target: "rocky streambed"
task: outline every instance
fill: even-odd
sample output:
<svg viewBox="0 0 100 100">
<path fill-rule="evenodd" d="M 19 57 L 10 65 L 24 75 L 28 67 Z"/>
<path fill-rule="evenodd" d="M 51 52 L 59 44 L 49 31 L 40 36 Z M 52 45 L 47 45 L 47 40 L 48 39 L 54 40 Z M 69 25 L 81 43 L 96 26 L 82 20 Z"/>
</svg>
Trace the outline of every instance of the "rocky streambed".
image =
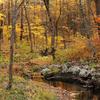
<svg viewBox="0 0 100 100">
<path fill-rule="evenodd" d="M 93 92 L 97 92 L 100 93 L 100 65 L 99 65 L 95 68 L 92 67 L 88 65 L 84 65 L 86 64 L 82 65 L 77 64 L 75 65 L 74 63 L 74 65 L 66 63 L 65 64 L 57 65 L 59 64 L 54 64 L 46 66 L 41 72 L 41 73 L 44 77 L 45 79 L 51 81 L 51 80 L 54 81 L 60 81 L 69 82 L 73 84 L 73 83 L 76 84 L 80 85 L 85 88 L 93 90 Z"/>
</svg>

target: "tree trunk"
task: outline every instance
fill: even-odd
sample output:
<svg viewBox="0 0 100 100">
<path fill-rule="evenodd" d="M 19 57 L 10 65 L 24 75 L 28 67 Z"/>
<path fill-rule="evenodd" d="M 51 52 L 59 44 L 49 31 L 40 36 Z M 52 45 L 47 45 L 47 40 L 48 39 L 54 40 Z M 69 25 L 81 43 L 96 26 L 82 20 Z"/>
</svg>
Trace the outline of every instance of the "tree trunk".
<svg viewBox="0 0 100 100">
<path fill-rule="evenodd" d="M 48 47 L 48 40 L 47 31 L 45 31 L 44 36 L 45 36 L 45 40 L 46 48 Z"/>
<path fill-rule="evenodd" d="M 10 58 L 9 71 L 9 80 L 8 87 L 6 88 L 11 89 L 12 87 L 13 75 L 13 71 L 12 71 L 14 59 L 13 60 L 14 52 L 14 45 L 15 39 L 16 25 L 16 18 L 15 14 L 16 16 L 15 12 L 15 8 L 12 8 L 12 24 L 11 22 L 12 26 L 12 30 L 10 40 Z"/>
<path fill-rule="evenodd" d="M 51 50 L 53 59 L 55 59 L 55 35 L 56 31 L 55 26 L 51 17 L 51 15 L 49 9 L 49 0 L 43 0 L 46 8 L 47 14 L 49 19 L 51 34 L 52 32 L 51 37 Z"/>
<path fill-rule="evenodd" d="M 95 0 L 96 8 L 96 13 L 98 19 L 100 16 L 100 0 Z M 100 22 L 97 22 L 98 26 L 98 34 L 100 38 Z"/>
<path fill-rule="evenodd" d="M 44 35 L 45 37 L 45 43 L 47 49 L 48 47 L 48 29 L 46 25 L 48 24 L 48 19 L 46 14 L 46 22 Z"/>
<path fill-rule="evenodd" d="M 7 24 L 8 22 L 8 27 L 11 23 L 10 19 L 11 15 L 10 10 L 11 4 L 11 0 L 8 0 L 7 4 L 8 2 L 8 13 L 7 17 L 8 21 Z"/>
<path fill-rule="evenodd" d="M 79 1 L 80 5 L 80 9 L 81 19 L 82 23 L 83 21 L 84 27 L 82 27 L 83 29 L 83 33 L 85 33 L 86 38 L 87 36 L 88 41 L 87 42 L 87 46 L 90 50 L 92 54 L 92 57 L 95 58 L 96 52 L 96 50 L 92 43 L 91 37 L 92 35 L 92 30 L 91 32 L 92 28 L 91 23 L 90 11 L 91 1 L 90 0 L 86 1 L 88 9 L 88 14 L 86 17 L 85 13 L 87 12 L 84 12 L 82 2 L 82 0 Z"/>
<path fill-rule="evenodd" d="M 14 57 L 13 59 L 14 55 L 14 45 L 15 41 L 16 29 L 16 22 L 18 15 L 18 11 L 16 3 L 16 0 L 15 1 L 11 0 L 11 4 L 12 10 L 11 9 L 12 13 L 11 24 L 12 28 L 10 40 L 10 55 L 9 68 L 9 80 L 8 84 L 7 89 L 11 89 L 12 88 L 13 76 L 13 67 Z M 23 3 L 22 1 L 21 5 Z M 18 9 L 20 7 L 19 5 Z"/>
<path fill-rule="evenodd" d="M 11 24 L 13 25 L 12 30 L 10 42 L 10 58 L 9 71 L 9 81 L 8 88 L 10 89 L 12 86 L 13 77 L 12 74 L 13 76 L 12 72 L 13 74 L 12 70 L 13 64 L 14 58 L 13 60 L 14 50 L 14 37 L 15 27 L 14 23 Z"/>
<path fill-rule="evenodd" d="M 95 0 L 96 8 L 96 14 L 99 15 L 100 15 L 100 0 Z"/>
<path fill-rule="evenodd" d="M 64 49 L 66 49 L 66 44 L 65 33 L 63 31 L 63 41 Z"/>
<path fill-rule="evenodd" d="M 27 12 L 28 14 L 26 7 L 24 5 L 25 12 L 25 16 L 27 21 L 29 33 L 30 42 L 31 52 L 33 52 L 33 40 L 32 42 L 33 39 L 32 38 L 31 27 L 29 18 Z"/>
<path fill-rule="evenodd" d="M 21 17 L 20 15 L 21 19 L 21 32 L 20 37 L 20 41 L 22 41 L 23 37 L 23 7 L 21 7 Z"/>
<path fill-rule="evenodd" d="M 1 21 L 0 26 L 0 50 L 1 52 L 1 47 L 3 40 L 3 21 Z"/>
</svg>

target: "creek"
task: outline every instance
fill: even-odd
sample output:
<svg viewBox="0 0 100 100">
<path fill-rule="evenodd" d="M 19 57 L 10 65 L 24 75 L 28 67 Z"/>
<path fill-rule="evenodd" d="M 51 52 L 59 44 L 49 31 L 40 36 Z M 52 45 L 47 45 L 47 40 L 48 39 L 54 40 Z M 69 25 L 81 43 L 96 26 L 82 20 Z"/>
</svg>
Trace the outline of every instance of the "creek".
<svg viewBox="0 0 100 100">
<path fill-rule="evenodd" d="M 33 78 L 33 80 L 40 82 L 42 82 L 48 84 L 50 86 L 55 87 L 52 89 L 58 89 L 58 92 L 60 92 L 59 95 L 60 93 L 62 97 L 63 98 L 59 100 L 100 100 L 100 93 L 96 94 L 91 91 L 86 89 L 87 88 L 84 88 L 79 85 L 71 83 L 58 81 L 47 81 L 43 79 L 43 75 L 42 77 L 40 73 L 39 74 L 35 74 Z"/>
</svg>

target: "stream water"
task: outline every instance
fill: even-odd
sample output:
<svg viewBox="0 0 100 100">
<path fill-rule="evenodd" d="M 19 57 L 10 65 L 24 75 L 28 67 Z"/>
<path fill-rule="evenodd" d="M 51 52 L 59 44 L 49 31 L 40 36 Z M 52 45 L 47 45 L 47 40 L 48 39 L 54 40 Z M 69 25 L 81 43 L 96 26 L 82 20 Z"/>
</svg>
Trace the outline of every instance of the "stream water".
<svg viewBox="0 0 100 100">
<path fill-rule="evenodd" d="M 60 92 L 65 94 L 61 95 L 64 96 L 64 99 L 59 99 L 62 100 L 100 100 L 100 92 L 98 95 L 93 93 L 90 91 L 86 89 L 81 87 L 82 86 L 77 85 L 64 82 L 54 81 L 46 81 L 41 78 L 41 76 L 39 77 L 34 77 L 34 80 L 40 82 L 38 81 L 43 82 L 49 85 L 49 86 L 53 86 L 55 90 L 57 88 L 62 88 L 60 89 L 61 91 Z M 41 74 L 37 75 L 38 76 Z"/>
<path fill-rule="evenodd" d="M 55 87 L 59 87 L 65 90 L 66 90 L 67 93 L 69 97 L 69 100 L 100 100 L 100 94 L 96 95 L 92 93 L 92 92 L 88 90 L 83 88 L 80 86 L 73 84 L 69 84 L 69 83 L 54 81 L 56 82 L 46 82 L 49 84 Z M 67 99 L 66 98 L 66 100 L 67 100 Z"/>
</svg>

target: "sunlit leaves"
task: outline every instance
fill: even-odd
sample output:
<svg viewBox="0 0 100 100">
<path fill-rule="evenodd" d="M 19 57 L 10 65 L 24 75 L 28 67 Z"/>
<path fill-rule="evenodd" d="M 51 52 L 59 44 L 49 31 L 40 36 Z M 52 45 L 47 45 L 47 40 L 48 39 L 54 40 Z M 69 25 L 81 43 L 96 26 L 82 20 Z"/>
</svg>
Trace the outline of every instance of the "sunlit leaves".
<svg viewBox="0 0 100 100">
<path fill-rule="evenodd" d="M 5 19 L 5 15 L 1 13 L 0 14 L 0 20 L 4 20 Z"/>
</svg>

